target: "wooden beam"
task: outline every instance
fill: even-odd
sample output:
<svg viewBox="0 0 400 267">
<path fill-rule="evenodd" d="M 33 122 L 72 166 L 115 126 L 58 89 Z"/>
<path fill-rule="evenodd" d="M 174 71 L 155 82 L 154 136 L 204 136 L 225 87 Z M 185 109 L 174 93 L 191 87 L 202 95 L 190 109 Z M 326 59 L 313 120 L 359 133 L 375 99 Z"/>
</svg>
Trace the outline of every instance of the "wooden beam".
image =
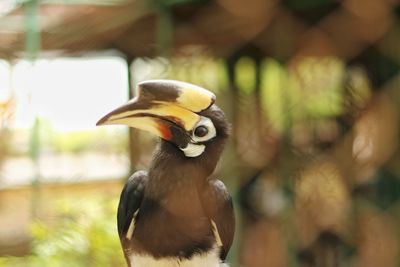
<svg viewBox="0 0 400 267">
<path fill-rule="evenodd" d="M 129 149 L 130 169 L 130 174 L 131 174 L 136 171 L 137 165 L 139 161 L 141 152 L 140 143 L 140 135 L 138 130 L 131 127 L 129 127 L 129 132 L 128 145 Z M 135 58 L 127 55 L 126 59 L 127 63 L 128 73 L 128 93 L 129 99 L 133 98 L 134 96 L 134 91 L 135 87 L 134 82 L 132 78 L 132 72 L 131 67 L 134 59 Z"/>
<path fill-rule="evenodd" d="M 126 3 L 133 2 L 132 0 L 67 0 L 69 1 L 63 0 L 42 0 L 41 3 L 46 4 L 65 5 L 82 5 L 101 6 L 110 6 L 126 4 Z"/>
</svg>

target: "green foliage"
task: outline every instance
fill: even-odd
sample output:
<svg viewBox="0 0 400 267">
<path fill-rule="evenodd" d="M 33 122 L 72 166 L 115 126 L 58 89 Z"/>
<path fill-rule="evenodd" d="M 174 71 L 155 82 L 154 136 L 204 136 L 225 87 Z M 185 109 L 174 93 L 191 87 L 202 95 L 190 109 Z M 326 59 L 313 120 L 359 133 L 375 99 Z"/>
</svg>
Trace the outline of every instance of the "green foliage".
<svg viewBox="0 0 400 267">
<path fill-rule="evenodd" d="M 289 101 L 288 96 L 288 92 L 286 82 L 286 70 L 277 61 L 273 60 L 265 60 L 262 66 L 264 75 L 262 81 L 263 89 L 261 93 L 261 101 L 271 124 L 274 128 L 280 131 L 284 130 L 287 123 L 289 113 L 285 109 L 288 105 L 287 101 Z"/>
<path fill-rule="evenodd" d="M 95 131 L 67 132 L 63 133 L 59 133 L 55 135 L 48 145 L 53 148 L 56 152 L 79 153 L 86 151 L 104 152 L 108 153 L 111 152 L 122 153 L 126 153 L 127 148 L 128 144 L 128 139 L 126 131 L 117 131 L 97 130 Z"/>
<path fill-rule="evenodd" d="M 35 124 L 30 131 L 23 129 L 19 129 L 7 130 L 9 129 L 0 130 L 0 160 L 7 155 L 14 156 L 29 156 L 33 159 L 37 158 L 40 151 L 49 151 L 59 153 L 70 153 L 75 154 L 87 152 L 102 153 L 126 153 L 128 145 L 128 136 L 126 128 L 119 128 L 99 129 L 82 131 L 66 132 L 59 132 L 54 129 L 49 121 L 41 118 L 36 120 Z"/>
<path fill-rule="evenodd" d="M 56 204 L 57 214 L 56 218 L 48 222 L 40 221 L 33 222 L 31 228 L 31 232 L 33 239 L 32 250 L 31 254 L 24 257 L 18 257 L 0 258 L 0 266 L 3 267 L 43 267 L 72 266 L 76 267 L 99 266 L 124 266 L 124 261 L 117 233 L 116 224 L 116 213 L 117 199 L 103 198 L 81 200 L 77 199 L 65 199 L 60 201 Z"/>
<path fill-rule="evenodd" d="M 251 94 L 253 90 L 254 91 L 256 83 L 255 74 L 256 76 L 256 65 L 254 61 L 254 60 L 249 57 L 242 57 L 237 63 L 235 71 L 236 71 L 236 76 L 238 87 L 244 92 L 248 94 Z"/>
<path fill-rule="evenodd" d="M 314 58 L 310 57 L 303 60 L 290 72 L 288 83 L 291 90 L 290 95 L 293 100 L 293 114 L 298 116 L 298 119 L 309 118 L 321 118 L 339 115 L 343 110 L 343 86 L 344 68 L 343 63 L 335 58 L 325 57 L 327 58 Z"/>
<path fill-rule="evenodd" d="M 96 152 L 104 152 L 108 153 L 112 152 L 117 153 L 126 153 L 128 139 L 126 131 L 120 129 L 116 130 L 100 129 L 84 131 L 66 132 L 58 132 L 54 130 L 50 122 L 43 119 L 37 119 L 32 129 L 30 148 L 30 155 L 37 155 L 39 146 L 41 150 L 48 150 L 63 153 L 80 153 L 89 151 Z"/>
<path fill-rule="evenodd" d="M 343 84 L 345 67 L 342 62 L 334 58 L 326 57 L 328 58 L 306 58 L 292 68 L 286 68 L 275 60 L 269 59 L 264 61 L 262 67 L 263 72 L 262 87 L 262 99 L 263 107 L 272 125 L 276 129 L 280 131 L 288 130 L 291 124 L 297 121 L 310 121 L 338 116 L 344 112 L 344 91 Z"/>
</svg>

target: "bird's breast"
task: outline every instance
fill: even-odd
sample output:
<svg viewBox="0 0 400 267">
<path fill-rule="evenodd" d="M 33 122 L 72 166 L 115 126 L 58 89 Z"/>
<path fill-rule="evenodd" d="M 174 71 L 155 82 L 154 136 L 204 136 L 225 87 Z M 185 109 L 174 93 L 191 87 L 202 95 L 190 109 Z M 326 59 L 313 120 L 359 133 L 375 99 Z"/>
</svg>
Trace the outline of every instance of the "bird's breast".
<svg viewBox="0 0 400 267">
<path fill-rule="evenodd" d="M 166 198 L 162 199 L 160 202 L 160 206 L 164 209 L 170 213 L 179 217 L 183 216 L 188 218 L 193 217 L 191 218 L 202 216 L 204 216 L 204 211 L 202 206 L 198 195 L 197 190 L 190 189 L 186 188 L 187 189 L 182 189 L 182 191 L 178 193 L 172 194 Z"/>
<path fill-rule="evenodd" d="M 154 256 L 156 258 L 166 258 L 173 257 L 189 259 L 197 255 L 199 255 L 210 252 L 216 243 L 213 234 L 210 220 L 204 213 L 200 212 L 197 215 L 188 213 L 191 215 L 175 213 L 165 207 L 159 202 L 145 200 L 138 214 L 137 220 L 133 234 L 133 238 L 126 244 L 130 251 L 135 252 L 141 255 L 146 254 Z"/>
</svg>

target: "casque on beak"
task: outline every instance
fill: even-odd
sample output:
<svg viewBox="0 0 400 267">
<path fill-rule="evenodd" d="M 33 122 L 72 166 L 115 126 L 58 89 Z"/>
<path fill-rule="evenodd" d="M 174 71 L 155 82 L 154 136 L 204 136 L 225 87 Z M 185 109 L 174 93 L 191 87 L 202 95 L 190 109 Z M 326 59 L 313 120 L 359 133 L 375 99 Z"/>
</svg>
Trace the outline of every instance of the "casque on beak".
<svg viewBox="0 0 400 267">
<path fill-rule="evenodd" d="M 187 83 L 171 80 L 149 80 L 138 84 L 138 95 L 127 103 L 117 108 L 106 115 L 98 121 L 96 125 L 120 124 L 144 130 L 152 133 L 181 147 L 186 146 L 190 139 L 190 134 L 202 118 L 198 113 L 210 107 L 215 101 L 215 95 L 209 91 L 200 87 Z"/>
</svg>

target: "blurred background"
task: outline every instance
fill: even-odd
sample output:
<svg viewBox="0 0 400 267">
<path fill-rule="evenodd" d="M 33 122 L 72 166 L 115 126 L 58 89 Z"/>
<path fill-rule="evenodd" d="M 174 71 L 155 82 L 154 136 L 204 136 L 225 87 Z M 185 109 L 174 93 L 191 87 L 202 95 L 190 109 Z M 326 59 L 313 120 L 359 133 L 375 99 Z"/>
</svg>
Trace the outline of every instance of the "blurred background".
<svg viewBox="0 0 400 267">
<path fill-rule="evenodd" d="M 400 267 L 400 153 L 399 149 L 400 65 L 400 1 L 393 0 L 146 0 L 0 0 L 0 266 L 125 266 L 116 230 L 116 208 L 123 183 L 134 170 L 147 168 L 156 140 L 145 133 L 123 127 L 94 128 L 101 116 L 135 95 L 135 84 L 143 80 L 155 78 L 177 79 L 197 84 L 216 92 L 218 105 L 224 109 L 232 125 L 232 135 L 218 170 L 218 175 L 227 185 L 234 198 L 237 218 L 237 231 L 229 259 L 233 267 L 351 267 Z"/>
</svg>

